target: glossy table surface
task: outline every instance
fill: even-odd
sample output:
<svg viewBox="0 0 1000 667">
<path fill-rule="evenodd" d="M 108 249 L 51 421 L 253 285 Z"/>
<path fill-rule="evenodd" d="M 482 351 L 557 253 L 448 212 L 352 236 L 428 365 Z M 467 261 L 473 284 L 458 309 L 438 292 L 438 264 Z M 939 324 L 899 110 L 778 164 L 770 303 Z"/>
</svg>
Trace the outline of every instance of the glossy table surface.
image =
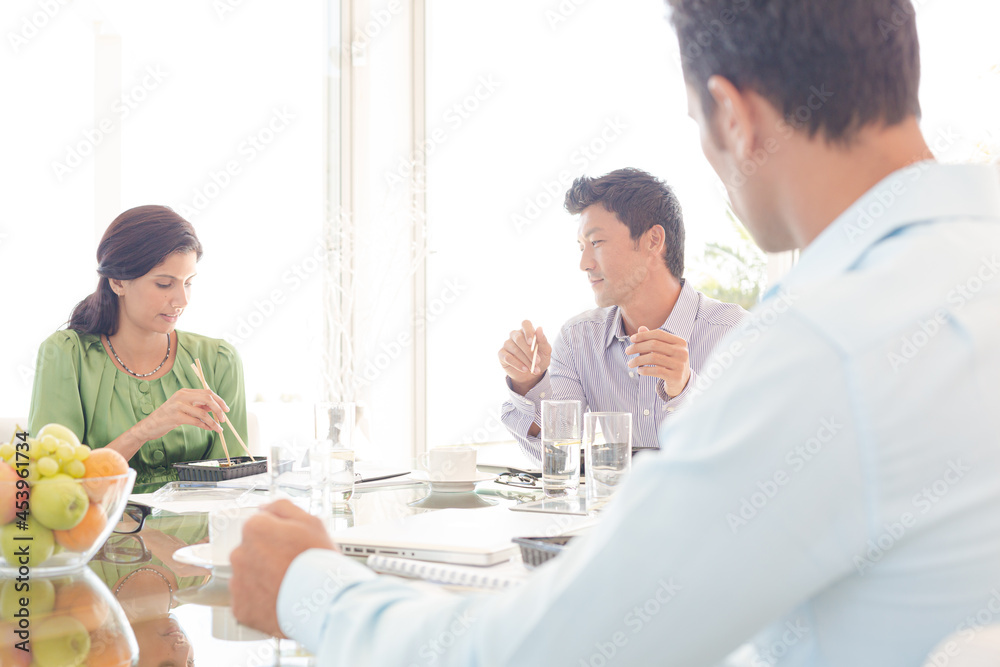
<svg viewBox="0 0 1000 667">
<path fill-rule="evenodd" d="M 190 564 L 190 548 L 173 558 L 178 549 L 208 542 L 208 514 L 176 514 L 156 509 L 146 520 L 141 531 L 132 535 L 113 535 L 90 563 L 90 568 L 111 592 L 124 611 L 136 636 L 140 658 L 138 664 L 165 667 L 183 667 L 187 665 L 312 665 L 312 658 L 293 641 L 271 638 L 236 623 L 229 607 L 228 572 L 225 568 L 212 569 Z M 333 532 L 344 528 L 405 516 L 463 502 L 483 503 L 483 499 L 507 504 L 539 497 L 539 492 L 490 482 L 477 484 L 475 495 L 433 493 L 427 484 L 385 487 L 355 492 L 347 507 L 327 519 Z"/>
</svg>

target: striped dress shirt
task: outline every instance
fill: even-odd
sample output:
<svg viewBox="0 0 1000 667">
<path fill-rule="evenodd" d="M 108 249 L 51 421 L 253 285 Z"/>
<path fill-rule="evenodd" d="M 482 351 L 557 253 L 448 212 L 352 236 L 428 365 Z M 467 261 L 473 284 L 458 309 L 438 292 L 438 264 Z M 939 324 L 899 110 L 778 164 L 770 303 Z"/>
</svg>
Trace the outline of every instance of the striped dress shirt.
<svg viewBox="0 0 1000 667">
<path fill-rule="evenodd" d="M 508 379 L 509 399 L 504 403 L 501 416 L 504 424 L 519 442 L 526 454 L 534 460 L 541 461 L 541 438 L 529 436 L 528 431 L 533 422 L 540 423 L 541 400 L 581 400 L 584 411 L 610 411 L 631 412 L 633 416 L 632 448 L 659 448 L 657 434 L 661 427 L 674 417 L 694 392 L 699 373 L 718 343 L 748 315 L 740 306 L 715 300 L 698 292 L 682 280 L 681 292 L 669 316 L 660 329 L 683 338 L 688 344 L 691 377 L 685 389 L 677 397 L 667 397 L 663 379 L 640 375 L 627 366 L 629 358 L 624 351 L 632 343 L 625 333 L 620 309 L 616 306 L 591 310 L 574 317 L 565 324 L 554 342 L 550 366 L 539 383 L 523 397 L 512 390 Z"/>
</svg>

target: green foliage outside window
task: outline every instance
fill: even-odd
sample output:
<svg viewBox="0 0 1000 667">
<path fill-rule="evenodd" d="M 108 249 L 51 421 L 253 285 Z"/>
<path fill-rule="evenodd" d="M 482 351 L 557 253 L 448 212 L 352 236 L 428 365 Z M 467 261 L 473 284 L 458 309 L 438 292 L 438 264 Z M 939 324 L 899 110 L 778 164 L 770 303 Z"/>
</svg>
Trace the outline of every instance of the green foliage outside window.
<svg viewBox="0 0 1000 667">
<path fill-rule="evenodd" d="M 755 306 L 766 287 L 767 269 L 767 256 L 753 241 L 748 232 L 736 218 L 733 212 L 727 207 L 726 214 L 733 233 L 726 239 L 706 244 L 701 255 L 693 264 L 690 274 L 693 287 L 706 295 L 724 302 L 736 303 L 748 310 Z"/>
</svg>

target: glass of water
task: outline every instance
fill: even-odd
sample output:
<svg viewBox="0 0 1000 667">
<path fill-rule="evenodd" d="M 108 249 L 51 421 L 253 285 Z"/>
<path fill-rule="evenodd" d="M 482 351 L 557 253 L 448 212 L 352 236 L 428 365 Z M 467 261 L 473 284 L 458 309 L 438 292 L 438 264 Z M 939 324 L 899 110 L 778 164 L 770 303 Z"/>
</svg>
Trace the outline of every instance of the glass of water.
<svg viewBox="0 0 1000 667">
<path fill-rule="evenodd" d="M 589 412 L 584 415 L 584 429 L 583 440 L 586 481 L 585 485 L 588 509 L 599 507 L 611 497 L 631 469 L 631 444 L 632 414 L 625 412 Z"/>
<path fill-rule="evenodd" d="M 542 466 L 542 484 L 545 497 L 555 497 L 576 495 L 579 486 L 580 466 L 581 420 L 582 402 L 577 400 L 542 400 L 541 407 Z"/>
<path fill-rule="evenodd" d="M 352 402 L 323 402 L 315 405 L 315 427 L 316 443 L 319 449 L 317 458 L 310 463 L 320 468 L 313 474 L 323 479 L 325 491 L 329 493 L 329 503 L 333 506 L 342 505 L 352 497 L 355 483 L 353 435 L 355 422 L 356 405 Z"/>
</svg>

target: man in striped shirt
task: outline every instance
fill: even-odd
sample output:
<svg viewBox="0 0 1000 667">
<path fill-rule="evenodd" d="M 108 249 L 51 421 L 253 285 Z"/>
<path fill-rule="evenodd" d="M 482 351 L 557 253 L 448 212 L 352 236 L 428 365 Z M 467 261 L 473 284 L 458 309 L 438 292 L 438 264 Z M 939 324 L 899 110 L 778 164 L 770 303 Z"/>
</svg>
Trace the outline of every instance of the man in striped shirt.
<svg viewBox="0 0 1000 667">
<path fill-rule="evenodd" d="M 680 410 L 693 391 L 698 375 L 717 343 L 748 315 L 739 305 L 718 302 L 694 290 L 684 279 L 684 231 L 681 206 L 667 184 L 640 170 L 627 167 L 598 178 L 578 177 L 567 193 L 564 206 L 572 214 L 579 214 L 580 267 L 592 285 L 598 307 L 568 320 L 551 346 L 542 330 L 527 321 L 507 339 L 498 354 L 511 393 L 502 410 L 502 421 L 531 458 L 541 460 L 540 407 L 542 399 L 581 400 L 585 411 L 621 411 L 633 414 L 633 448 L 658 449 L 657 431 Z"/>
</svg>

